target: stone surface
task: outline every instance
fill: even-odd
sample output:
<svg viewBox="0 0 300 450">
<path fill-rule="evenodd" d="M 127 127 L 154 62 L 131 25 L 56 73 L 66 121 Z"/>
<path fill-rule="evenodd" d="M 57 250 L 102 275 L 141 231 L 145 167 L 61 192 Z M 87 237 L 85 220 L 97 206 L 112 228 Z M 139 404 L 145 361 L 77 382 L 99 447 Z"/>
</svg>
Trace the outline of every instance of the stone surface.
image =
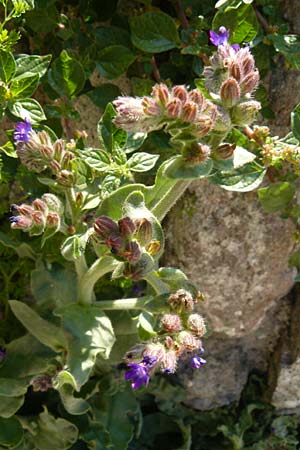
<svg viewBox="0 0 300 450">
<path fill-rule="evenodd" d="M 273 354 L 281 337 L 289 322 L 290 308 L 290 301 L 286 296 L 293 286 L 295 272 L 287 263 L 294 246 L 293 235 L 294 227 L 291 222 L 285 221 L 278 216 L 265 213 L 259 205 L 256 193 L 235 193 L 226 191 L 205 181 L 193 182 L 183 197 L 172 210 L 167 221 L 167 246 L 165 264 L 179 267 L 198 285 L 207 299 L 199 305 L 200 310 L 207 319 L 211 334 L 205 342 L 207 365 L 201 370 L 192 372 L 183 370 L 180 376 L 187 389 L 187 404 L 201 410 L 209 409 L 237 401 L 250 373 L 254 369 L 267 371 Z"/>
</svg>

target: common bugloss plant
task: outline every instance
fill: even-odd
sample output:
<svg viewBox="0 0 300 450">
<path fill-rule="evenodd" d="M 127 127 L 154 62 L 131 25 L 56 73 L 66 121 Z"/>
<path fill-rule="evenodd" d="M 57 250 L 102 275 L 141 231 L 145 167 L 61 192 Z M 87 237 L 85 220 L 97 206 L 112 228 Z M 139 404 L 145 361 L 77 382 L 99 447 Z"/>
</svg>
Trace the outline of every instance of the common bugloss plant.
<svg viewBox="0 0 300 450">
<path fill-rule="evenodd" d="M 98 125 L 99 148 L 87 147 L 85 131 L 62 139 L 51 129 L 41 124 L 45 117 L 39 104 L 33 99 L 9 97 L 26 78 L 25 94 L 31 96 L 51 61 L 45 57 L 21 57 L 15 61 L 13 54 L 3 57 L 5 96 L 0 98 L 1 114 L 8 111 L 17 121 L 8 144 L 11 154 L 21 163 L 21 171 L 34 179 L 41 195 L 30 194 L 19 202 L 11 204 L 10 228 L 16 234 L 15 241 L 5 241 L 22 257 L 29 257 L 36 266 L 31 275 L 32 299 L 8 300 L 7 308 L 23 326 L 25 332 L 6 342 L 0 340 L 0 397 L 9 407 L 2 417 L 9 420 L 21 409 L 28 389 L 40 393 L 55 392 L 64 418 L 58 418 L 46 409 L 30 422 L 22 416 L 9 424 L 25 430 L 13 448 L 42 448 L 50 430 L 58 429 L 64 437 L 58 438 L 60 448 L 70 448 L 79 439 L 93 449 L 101 441 L 101 448 L 125 449 L 133 434 L 133 422 L 139 420 L 139 407 L 131 389 L 147 388 L 160 374 L 168 376 L 174 374 L 183 360 L 190 369 L 205 371 L 204 346 L 207 324 L 200 312 L 203 295 L 180 269 L 160 266 L 160 259 L 164 251 L 164 235 L 161 222 L 192 181 L 204 178 L 228 190 L 244 192 L 256 189 L 263 180 L 267 167 L 283 159 L 293 162 L 298 156 L 298 147 L 271 137 L 266 127 L 250 128 L 262 105 L 253 97 L 260 79 L 250 47 L 229 43 L 229 30 L 221 26 L 217 32 L 210 30 L 210 41 L 217 49 L 207 61 L 202 78 L 192 86 L 176 85 L 160 81 L 153 86 L 150 94 L 141 96 L 119 96 L 108 104 Z M 103 425 L 103 411 L 124 406 L 131 405 L 121 419 L 129 431 L 128 442 L 102 447 L 113 436 Z M 77 65 L 64 50 L 49 76 L 50 87 L 64 94 L 64 124 L 69 135 L 70 103 L 76 90 L 58 88 L 54 68 L 60 71 L 64 64 Z M 163 135 L 168 145 L 168 155 L 158 147 L 155 155 L 147 148 L 147 137 Z M 254 143 L 254 150 L 250 151 L 235 142 L 242 132 Z M 136 182 L 136 175 L 150 172 L 152 182 Z M 21 232 L 28 233 L 30 239 L 22 238 Z"/>
</svg>

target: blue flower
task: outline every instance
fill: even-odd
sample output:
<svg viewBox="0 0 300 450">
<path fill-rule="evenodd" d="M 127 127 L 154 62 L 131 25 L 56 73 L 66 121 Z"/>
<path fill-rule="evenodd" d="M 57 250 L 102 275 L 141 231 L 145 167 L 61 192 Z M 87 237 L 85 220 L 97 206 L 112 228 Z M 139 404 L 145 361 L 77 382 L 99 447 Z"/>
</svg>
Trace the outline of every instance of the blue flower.
<svg viewBox="0 0 300 450">
<path fill-rule="evenodd" d="M 32 128 L 30 120 L 27 118 L 25 118 L 24 122 L 19 122 L 17 123 L 15 128 L 16 130 L 14 133 L 14 140 L 17 142 L 28 142 L 30 138 L 29 133 L 32 132 Z"/>
<path fill-rule="evenodd" d="M 220 46 L 228 44 L 230 32 L 224 26 L 220 26 L 218 34 L 212 30 L 209 31 L 210 39 L 211 43 L 216 46 Z M 240 48 L 239 44 L 234 44 L 230 46 L 236 53 Z"/>
<path fill-rule="evenodd" d="M 210 35 L 210 40 L 213 45 L 218 46 L 227 44 L 229 39 L 229 30 L 228 30 L 223 26 L 222 25 L 219 29 L 219 32 L 217 33 L 212 30 L 211 29 L 209 33 Z"/>
<path fill-rule="evenodd" d="M 149 370 L 155 365 L 156 361 L 157 361 L 155 357 L 145 356 L 140 363 L 136 363 L 128 364 L 129 370 L 125 374 L 125 380 L 131 380 L 131 386 L 134 390 L 140 388 L 143 384 L 148 385 L 150 378 Z"/>
<path fill-rule="evenodd" d="M 200 368 L 204 365 L 206 364 L 206 360 L 202 358 L 199 356 L 194 356 L 191 360 L 191 367 L 195 369 L 199 369 Z"/>
</svg>

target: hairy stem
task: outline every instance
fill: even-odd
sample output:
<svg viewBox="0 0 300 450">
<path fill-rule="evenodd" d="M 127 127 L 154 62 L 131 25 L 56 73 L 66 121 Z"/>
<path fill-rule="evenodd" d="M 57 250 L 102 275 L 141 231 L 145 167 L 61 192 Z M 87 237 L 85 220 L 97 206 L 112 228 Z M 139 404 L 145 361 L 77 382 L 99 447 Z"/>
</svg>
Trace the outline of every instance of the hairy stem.
<svg viewBox="0 0 300 450">
<path fill-rule="evenodd" d="M 114 300 L 106 300 L 95 302 L 95 306 L 99 307 L 99 309 L 108 310 L 127 310 L 134 309 L 147 310 L 147 304 L 154 298 L 151 296 L 144 296 L 146 297 L 138 298 L 130 298 Z"/>
<path fill-rule="evenodd" d="M 152 213 L 156 216 L 159 221 L 162 221 L 163 219 L 172 207 L 182 195 L 191 182 L 191 180 L 175 180 L 173 185 L 161 198 L 155 205 L 152 209 Z"/>
<path fill-rule="evenodd" d="M 156 272 L 152 272 L 144 277 L 144 278 L 151 286 L 155 291 L 157 295 L 160 295 L 167 294 L 170 292 L 169 288 L 166 283 L 163 282 L 155 273 Z"/>
<path fill-rule="evenodd" d="M 86 271 L 82 277 L 79 277 L 78 290 L 78 302 L 82 304 L 91 304 L 95 298 L 93 290 L 96 283 L 99 279 L 107 273 L 113 271 L 115 267 L 118 262 L 114 258 L 110 256 L 104 256 L 103 258 L 97 259 L 91 267 Z"/>
</svg>

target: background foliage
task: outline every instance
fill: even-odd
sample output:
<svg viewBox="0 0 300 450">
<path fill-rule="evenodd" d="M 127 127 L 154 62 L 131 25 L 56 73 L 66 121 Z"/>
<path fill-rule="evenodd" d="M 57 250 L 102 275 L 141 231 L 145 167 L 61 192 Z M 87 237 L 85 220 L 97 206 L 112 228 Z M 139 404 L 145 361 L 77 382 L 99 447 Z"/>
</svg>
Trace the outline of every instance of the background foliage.
<svg viewBox="0 0 300 450">
<path fill-rule="evenodd" d="M 44 242 L 44 259 L 36 258 L 40 253 L 40 239 L 33 237 L 30 247 L 21 232 L 11 232 L 8 223 L 9 205 L 43 195 L 47 190 L 47 180 L 38 183 L 16 159 L 11 139 L 13 131 L 9 131 L 1 146 L 1 215 L 0 250 L 1 254 L 0 345 L 5 345 L 13 358 L 1 369 L 0 388 L 0 448 L 51 450 L 58 449 L 110 449 L 151 450 L 157 448 L 206 450 L 233 449 L 274 450 L 299 448 L 299 419 L 293 416 L 277 416 L 264 396 L 263 374 L 256 374 L 251 378 L 239 404 L 206 412 L 196 412 L 184 406 L 185 392 L 178 384 L 176 377 L 157 376 L 149 389 L 135 394 L 126 386 L 118 366 L 112 369 L 104 364 L 96 368 L 95 374 L 82 388 L 79 396 L 74 390 L 73 380 L 63 379 L 69 375 L 62 371 L 57 379 L 57 389 L 27 389 L 28 380 L 39 376 L 53 360 L 53 373 L 56 369 L 53 352 L 62 344 L 56 328 L 47 330 L 44 323 L 31 314 L 27 320 L 35 321 L 39 340 L 27 334 L 15 314 L 26 328 L 27 309 L 11 299 L 34 305 L 45 320 L 55 305 L 71 334 L 81 312 L 69 309 L 60 301 L 67 296 L 71 303 L 76 294 L 69 287 L 75 284 L 71 265 L 65 263 L 59 251 L 61 242 L 59 237 Z M 76 135 L 73 120 L 80 118 L 74 102 L 84 93 L 102 110 L 121 93 L 119 86 L 110 81 L 123 76 L 130 78 L 131 94 L 137 96 L 148 95 L 156 82 L 163 81 L 169 85 L 178 84 L 201 87 L 203 67 L 213 50 L 208 39 L 208 31 L 224 25 L 231 30 L 231 43 L 250 43 L 262 78 L 274 68 L 283 57 L 286 67 L 300 69 L 300 37 L 290 33 L 277 1 L 271 0 L 220 0 L 216 3 L 212 0 L 152 1 L 118 0 L 84 0 L 72 1 L 40 0 L 12 1 L 0 0 L 2 25 L 0 31 L 0 115 L 15 122 L 27 116 L 36 124 L 42 121 L 44 130 L 50 128 L 58 135 L 64 134 L 69 138 Z M 268 174 L 273 183 L 258 190 L 259 199 L 266 211 L 297 221 L 300 211 L 296 195 L 299 174 L 296 169 L 280 159 L 269 165 Z M 156 147 L 163 149 L 167 158 L 171 150 L 165 135 L 155 131 L 142 145 L 148 156 L 140 159 L 134 156 L 125 161 L 117 154 L 112 172 L 105 180 L 108 194 L 131 178 L 131 171 L 137 172 L 143 181 L 151 182 L 151 172 L 145 177 L 142 172 L 156 165 Z M 104 278 L 96 289 L 106 294 L 107 299 L 133 294 L 134 284 L 123 278 L 110 282 Z M 109 106 L 105 111 L 100 128 L 100 138 L 107 149 L 112 149 L 111 130 L 111 111 Z M 271 119 L 273 114 L 263 82 L 254 95 L 263 104 L 262 119 Z M 88 155 L 90 168 L 107 171 L 110 163 L 103 152 L 101 159 L 92 152 Z M 300 140 L 300 108 L 296 107 L 292 114 L 291 144 Z M 232 138 L 234 142 L 255 151 L 256 142 L 237 132 Z M 241 190 L 239 177 L 215 182 Z M 94 88 L 89 80 L 95 70 L 103 77 L 103 85 Z M 94 314 L 79 322 L 83 332 L 93 328 Z M 87 378 L 85 373 L 79 372 L 75 381 L 80 388 Z M 291 262 L 300 268 L 300 253 L 296 251 Z M 93 420 L 86 412 L 90 404 L 94 410 Z M 122 140 L 122 136 L 113 135 L 116 140 Z M 14 373 L 13 383 L 7 380 Z M 250 175 L 249 184 L 256 181 Z M 118 323 L 119 313 L 113 319 Z M 73 358 L 77 357 L 75 344 Z M 83 137 L 77 133 L 78 142 Z"/>
</svg>

